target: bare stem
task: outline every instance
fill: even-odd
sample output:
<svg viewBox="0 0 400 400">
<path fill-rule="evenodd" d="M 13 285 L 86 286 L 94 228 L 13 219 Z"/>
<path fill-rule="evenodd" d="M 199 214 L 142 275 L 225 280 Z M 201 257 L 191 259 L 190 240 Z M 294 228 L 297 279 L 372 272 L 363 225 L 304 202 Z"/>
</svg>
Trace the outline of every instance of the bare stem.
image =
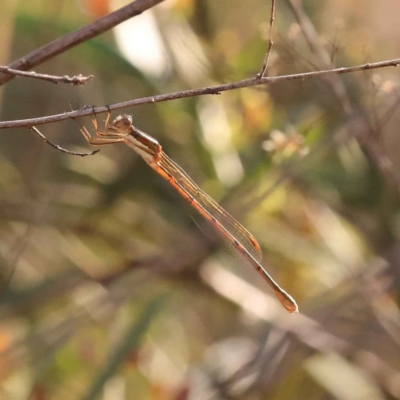
<svg viewBox="0 0 400 400">
<path fill-rule="evenodd" d="M 393 163 L 386 153 L 379 140 L 382 130 L 382 126 L 374 128 L 366 115 L 370 114 L 374 115 L 374 108 L 371 109 L 372 113 L 367 110 L 364 111 L 364 119 L 361 121 L 357 130 L 353 130 L 351 136 L 355 136 L 363 147 L 367 150 L 369 154 L 375 162 L 384 177 L 395 186 L 400 193 L 400 177 Z M 316 56 L 321 68 L 332 68 L 331 58 L 325 48 L 322 44 L 314 26 L 304 10 L 301 0 L 287 0 L 300 27 L 304 37 L 314 55 Z M 336 76 L 326 76 L 325 79 L 338 99 L 344 112 L 348 119 L 354 118 L 357 112 L 352 105 L 345 86 L 341 80 Z"/>
<path fill-rule="evenodd" d="M 267 75 L 267 71 L 269 63 L 269 60 L 273 45 L 273 27 L 275 11 L 275 0 L 272 0 L 271 3 L 270 19 L 269 30 L 269 41 L 267 51 L 263 61 L 263 65 L 258 77 L 264 77 Z"/>
<path fill-rule="evenodd" d="M 73 85 L 78 85 L 85 84 L 89 80 L 93 78 L 93 75 L 85 76 L 80 74 L 76 76 L 71 77 L 67 75 L 61 76 L 57 76 L 37 73 L 33 71 L 28 72 L 12 69 L 6 66 L 0 66 L 0 71 L 6 74 L 10 74 L 15 76 L 19 76 L 48 81 L 57 84 L 61 83 L 65 83 Z"/>
<path fill-rule="evenodd" d="M 50 116 L 20 120 L 0 122 L 0 129 L 23 127 L 27 127 L 61 121 L 70 118 L 77 118 L 135 106 L 145 104 L 160 102 L 211 94 L 216 95 L 222 92 L 236 89 L 256 86 L 291 80 L 302 80 L 329 75 L 342 74 L 387 67 L 396 67 L 400 65 L 400 58 L 395 59 L 349 67 L 344 67 L 318 71 L 272 77 L 257 77 L 230 83 L 207 87 L 142 98 L 100 107 L 91 107 L 85 106 L 78 110 Z"/>
<path fill-rule="evenodd" d="M 150 8 L 160 3 L 165 0 L 136 0 L 129 4 L 104 17 L 99 19 L 92 23 L 76 31 L 63 36 L 39 48 L 15 61 L 8 66 L 12 69 L 23 70 L 29 70 L 35 66 L 40 64 L 47 60 L 52 58 L 59 54 L 104 32 L 114 27 L 120 23 L 132 17 L 140 14 Z M 4 73 L 0 74 L 0 85 L 14 78 L 15 75 Z"/>
</svg>

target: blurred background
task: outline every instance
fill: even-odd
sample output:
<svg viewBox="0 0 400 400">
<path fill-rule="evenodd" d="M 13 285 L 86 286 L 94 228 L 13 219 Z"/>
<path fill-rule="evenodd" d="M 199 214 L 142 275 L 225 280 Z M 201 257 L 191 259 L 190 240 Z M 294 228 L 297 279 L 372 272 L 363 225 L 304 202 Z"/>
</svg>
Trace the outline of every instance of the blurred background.
<svg viewBox="0 0 400 400">
<path fill-rule="evenodd" d="M 395 67 L 316 79 L 292 81 L 130 108 L 122 111 L 133 115 L 134 125 L 157 138 L 165 151 L 207 192 L 259 239 L 268 271 L 297 300 L 301 314 L 289 316 L 255 272 L 232 255 L 197 214 L 129 148 L 122 144 L 104 146 L 97 155 L 83 158 L 64 154 L 47 145 L 28 129 L 2 129 L 0 149 L 0 399 L 54 399 L 159 399 L 163 400 L 206 399 L 400 399 L 400 272 L 399 73 Z M 267 47 L 270 1 L 167 0 L 149 11 L 36 67 L 34 71 L 56 75 L 95 75 L 93 80 L 82 86 L 57 85 L 37 80 L 16 78 L 0 88 L 1 121 L 57 114 L 87 105 L 101 105 L 250 78 L 259 72 Z M 317 1 L 277 0 L 269 76 L 288 74 L 394 59 L 400 55 L 400 4 L 396 1 Z M 2 0 L 0 65 L 5 65 L 43 45 L 99 18 L 128 3 L 106 0 Z M 72 151 L 91 151 L 73 120 L 38 127 L 50 140 Z M 91 128 L 89 117 L 76 122 Z"/>
</svg>

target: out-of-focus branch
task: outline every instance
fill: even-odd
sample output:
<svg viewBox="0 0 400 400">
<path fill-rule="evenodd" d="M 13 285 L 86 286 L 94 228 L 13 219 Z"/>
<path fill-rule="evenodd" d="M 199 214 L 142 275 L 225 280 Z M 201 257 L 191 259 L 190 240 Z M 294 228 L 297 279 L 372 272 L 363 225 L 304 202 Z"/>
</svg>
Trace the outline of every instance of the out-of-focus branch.
<svg viewBox="0 0 400 400">
<path fill-rule="evenodd" d="M 293 335 L 301 345 L 313 351 L 325 353 L 336 352 L 343 355 L 352 354 L 353 360 L 360 368 L 373 375 L 394 398 L 400 399 L 400 373 L 374 352 L 357 348 L 350 341 L 340 338 L 326 329 L 316 320 L 301 314 L 286 316 L 282 317 L 278 310 L 279 305 L 273 297 L 265 294 L 231 273 L 216 265 L 209 265 L 201 269 L 201 275 L 203 282 L 223 297 L 240 307 L 244 311 L 257 319 L 271 323 L 278 329 L 285 333 Z"/>
<path fill-rule="evenodd" d="M 395 59 L 349 67 L 344 67 L 303 73 L 260 78 L 256 77 L 235 82 L 213 86 L 201 88 L 142 98 L 100 107 L 91 107 L 85 106 L 78 110 L 50 116 L 22 120 L 8 121 L 0 122 L 0 129 L 23 127 L 27 127 L 61 121 L 70 118 L 75 118 L 102 113 L 115 110 L 139 105 L 180 99 L 185 98 L 211 94 L 216 95 L 222 92 L 236 89 L 263 85 L 282 81 L 301 80 L 329 75 L 342 74 L 388 67 L 396 67 L 400 65 L 400 58 Z"/>
<path fill-rule="evenodd" d="M 329 53 L 321 43 L 317 32 L 308 16 L 303 8 L 301 0 L 288 0 L 289 5 L 306 41 L 312 52 L 316 57 L 318 66 L 322 69 L 330 68 L 334 68 Z M 342 81 L 336 76 L 327 76 L 325 79 L 327 83 L 331 86 L 335 94 L 339 100 L 346 115 L 350 117 L 353 112 L 350 100 L 347 95 L 346 89 Z"/>
<path fill-rule="evenodd" d="M 28 72 L 12 69 L 8 67 L 0 66 L 0 72 L 16 76 L 20 76 L 25 77 L 36 79 L 43 80 L 56 84 L 65 83 L 73 85 L 78 85 L 85 84 L 89 80 L 93 78 L 93 75 L 85 76 L 80 74 L 76 76 L 71 77 L 66 75 L 62 76 L 57 76 L 37 73 L 33 71 Z"/>
<path fill-rule="evenodd" d="M 365 116 L 359 126 L 358 130 L 352 132 L 351 136 L 356 137 L 369 153 L 385 178 L 393 184 L 400 193 L 400 176 L 395 169 L 392 162 L 387 156 L 379 141 L 379 132 L 371 126 L 370 122 Z M 311 50 L 316 57 L 321 69 L 333 67 L 330 58 L 329 54 L 321 43 L 318 35 L 311 21 L 304 10 L 301 0 L 287 0 L 298 23 L 302 33 Z M 326 81 L 331 88 L 338 99 L 346 116 L 349 120 L 355 117 L 356 113 L 343 83 L 336 74 L 324 77 Z M 363 115 L 367 115 L 366 111 Z"/>
<path fill-rule="evenodd" d="M 121 8 L 114 12 L 76 31 L 63 36 L 39 48 L 15 61 L 9 65 L 9 68 L 26 71 L 65 51 L 98 35 L 114 27 L 120 23 L 134 16 L 138 15 L 152 7 L 160 3 L 165 0 L 136 0 L 126 6 Z M 3 73 L 0 76 L 0 85 L 1 85 L 14 78 L 14 75 Z"/>
</svg>

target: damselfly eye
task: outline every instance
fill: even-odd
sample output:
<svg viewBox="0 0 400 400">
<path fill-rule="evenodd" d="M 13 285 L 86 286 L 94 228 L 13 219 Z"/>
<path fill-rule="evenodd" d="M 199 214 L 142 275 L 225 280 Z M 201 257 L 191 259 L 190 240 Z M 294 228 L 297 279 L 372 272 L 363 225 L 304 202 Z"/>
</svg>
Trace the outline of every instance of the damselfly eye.
<svg viewBox="0 0 400 400">
<path fill-rule="evenodd" d="M 132 117 L 129 115 L 123 114 L 125 115 L 121 115 L 114 119 L 113 123 L 112 124 L 114 127 L 121 131 L 125 131 L 129 130 L 132 125 Z"/>
</svg>

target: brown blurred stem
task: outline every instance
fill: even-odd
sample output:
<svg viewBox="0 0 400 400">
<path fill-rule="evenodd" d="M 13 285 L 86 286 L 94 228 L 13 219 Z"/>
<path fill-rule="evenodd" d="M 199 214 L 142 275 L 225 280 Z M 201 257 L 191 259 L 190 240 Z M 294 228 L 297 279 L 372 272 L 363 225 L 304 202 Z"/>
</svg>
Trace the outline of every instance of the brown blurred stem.
<svg viewBox="0 0 400 400">
<path fill-rule="evenodd" d="M 400 176 L 379 140 L 383 124 L 379 127 L 374 128 L 371 124 L 367 117 L 369 110 L 364 110 L 363 117 L 360 121 L 358 129 L 352 132 L 348 137 L 356 137 L 360 143 L 367 151 L 374 161 L 385 178 L 393 184 L 400 194 Z M 319 65 L 323 69 L 333 67 L 331 59 L 328 52 L 322 44 L 314 26 L 304 10 L 301 0 L 287 0 L 298 23 L 302 33 L 313 54 L 315 55 Z M 358 112 L 353 107 L 345 86 L 337 75 L 327 75 L 324 78 L 341 104 L 344 113 L 349 121 L 354 118 Z M 398 62 L 395 66 L 399 66 Z"/>
<path fill-rule="evenodd" d="M 334 68 L 330 55 L 320 41 L 319 35 L 313 25 L 303 8 L 301 0 L 287 0 L 287 1 L 300 28 L 303 36 L 312 52 L 316 58 L 317 64 L 320 69 Z M 349 117 L 354 113 L 353 109 L 345 87 L 342 81 L 336 76 L 333 75 L 324 77 L 326 82 L 330 85 L 341 104 L 344 112 Z"/>
<path fill-rule="evenodd" d="M 114 27 L 120 23 L 134 16 L 138 15 L 152 7 L 160 3 L 165 0 L 136 0 L 126 6 L 121 8 L 110 14 L 91 23 L 76 31 L 63 36 L 41 47 L 13 62 L 8 67 L 13 69 L 26 71 L 58 55 L 73 47 L 90 39 Z M 4 73 L 0 73 L 0 85 L 1 85 L 14 78 L 15 75 Z"/>
<path fill-rule="evenodd" d="M 27 127 L 61 121 L 70 118 L 75 118 L 102 113 L 119 109 L 145 104 L 167 101 L 210 94 L 214 95 L 221 94 L 221 92 L 242 88 L 264 85 L 281 81 L 302 80 L 330 75 L 335 76 L 335 75 L 387 67 L 396 67 L 400 65 L 400 58 L 395 59 L 349 67 L 345 67 L 316 71 L 303 73 L 260 78 L 256 77 L 235 82 L 207 87 L 141 98 L 124 102 L 111 104 L 106 106 L 94 107 L 83 106 L 78 110 L 60 114 L 36 118 L 20 120 L 0 122 L 0 129 L 23 127 Z"/>
<path fill-rule="evenodd" d="M 269 41 L 267 51 L 263 61 L 263 65 L 261 70 L 257 77 L 264 77 L 267 75 L 267 71 L 269 63 L 270 54 L 273 46 L 273 27 L 275 11 L 275 0 L 272 0 L 271 3 L 270 19 L 269 28 Z"/>
<path fill-rule="evenodd" d="M 57 76 L 37 73 L 33 71 L 28 72 L 12 69 L 8 67 L 0 66 L 0 72 L 16 76 L 20 76 L 25 77 L 42 80 L 48 81 L 57 84 L 61 83 L 65 83 L 73 85 L 78 85 L 85 84 L 89 80 L 93 78 L 93 75 L 85 76 L 80 74 L 76 76 L 71 77 L 66 75 L 62 76 Z"/>
</svg>

